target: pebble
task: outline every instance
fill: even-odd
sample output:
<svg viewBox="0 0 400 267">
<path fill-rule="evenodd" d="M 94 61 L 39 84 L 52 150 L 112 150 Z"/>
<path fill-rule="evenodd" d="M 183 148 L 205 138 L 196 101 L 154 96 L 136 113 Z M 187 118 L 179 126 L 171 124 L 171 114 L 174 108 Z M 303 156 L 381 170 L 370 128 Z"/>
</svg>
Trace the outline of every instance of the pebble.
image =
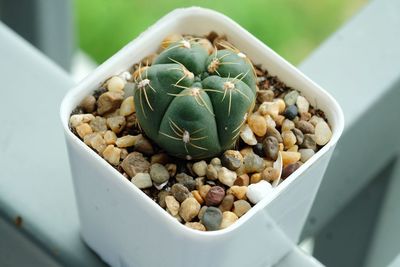
<svg viewBox="0 0 400 267">
<path fill-rule="evenodd" d="M 262 174 L 260 173 L 255 173 L 251 175 L 250 180 L 250 184 L 258 183 L 261 179 L 262 181 Z"/>
<path fill-rule="evenodd" d="M 222 164 L 220 159 L 216 157 L 212 159 L 210 163 L 211 164 L 215 166 L 221 166 L 221 164 Z"/>
<path fill-rule="evenodd" d="M 267 130 L 268 132 L 268 128 L 274 128 L 276 127 L 276 123 L 274 119 L 271 119 L 273 118 L 269 115 L 267 115 L 263 118 L 265 118 L 267 126 Z"/>
<path fill-rule="evenodd" d="M 122 92 L 125 85 L 125 81 L 121 78 L 117 76 L 115 76 L 108 80 L 107 85 L 107 89 L 112 92 Z"/>
<path fill-rule="evenodd" d="M 315 139 L 315 135 L 311 134 L 305 134 L 304 137 L 303 143 L 301 144 L 301 148 L 305 148 L 314 150 L 315 152 L 317 149 L 317 145 Z"/>
<path fill-rule="evenodd" d="M 129 152 L 127 151 L 128 150 L 123 148 L 122 147 L 121 152 L 120 158 L 123 160 L 128 156 Z"/>
<path fill-rule="evenodd" d="M 258 203 L 260 201 L 268 195 L 272 190 L 272 185 L 268 182 L 264 180 L 261 180 L 261 181 L 255 184 L 252 184 L 248 186 L 247 195 L 248 200 L 254 204 Z"/>
<path fill-rule="evenodd" d="M 289 164 L 288 165 L 284 167 L 282 171 L 282 175 L 281 178 L 284 179 L 285 179 L 291 174 L 298 169 L 301 165 L 301 163 L 300 162 L 297 162 Z"/>
<path fill-rule="evenodd" d="M 202 222 L 208 231 L 212 231 L 217 230 L 219 229 L 222 221 L 222 213 L 218 208 L 214 207 L 208 207 L 205 211 L 202 217 Z"/>
<path fill-rule="evenodd" d="M 247 186 L 239 186 L 233 185 L 228 191 L 234 196 L 238 199 L 244 199 L 246 198 Z"/>
<path fill-rule="evenodd" d="M 92 128 L 94 132 L 102 132 L 107 130 L 107 120 L 105 118 L 98 116 L 95 117 L 95 118 L 90 121 L 90 125 Z"/>
<path fill-rule="evenodd" d="M 93 132 L 93 131 L 89 124 L 87 123 L 84 123 L 80 124 L 80 125 L 76 127 L 76 131 L 82 140 L 86 135 L 92 134 Z"/>
<path fill-rule="evenodd" d="M 119 92 L 112 92 L 108 91 L 110 92 L 103 93 L 99 98 L 97 101 L 97 111 L 99 115 L 101 115 L 112 112 L 119 108 L 123 100 L 123 95 Z"/>
<path fill-rule="evenodd" d="M 259 156 L 261 157 L 265 157 L 265 154 L 262 143 L 258 143 L 254 146 L 253 147 L 253 152 Z"/>
<path fill-rule="evenodd" d="M 148 172 L 150 167 L 150 163 L 145 159 L 141 153 L 136 152 L 132 152 L 122 161 L 121 166 L 125 172 L 130 176 L 128 177 L 133 177 L 138 173 L 146 173 Z"/>
<path fill-rule="evenodd" d="M 186 222 L 185 225 L 186 226 L 192 229 L 202 231 L 206 231 L 206 229 L 204 225 L 199 222 Z"/>
<path fill-rule="evenodd" d="M 224 197 L 220 205 L 219 204 L 219 209 L 223 212 L 232 210 L 233 205 L 234 201 L 234 196 L 230 194 Z"/>
<path fill-rule="evenodd" d="M 106 122 L 107 122 L 108 127 L 114 132 L 117 134 L 119 134 L 124 128 L 126 124 L 126 121 L 124 116 L 114 116 L 116 117 L 107 118 Z"/>
<path fill-rule="evenodd" d="M 159 192 L 157 196 L 158 200 L 158 204 L 163 208 L 166 208 L 166 205 L 165 200 L 166 196 L 172 195 L 171 194 L 171 193 L 167 191 L 163 190 Z"/>
<path fill-rule="evenodd" d="M 132 183 L 140 189 L 150 188 L 152 185 L 152 181 L 149 174 L 147 173 L 137 173 L 131 180 Z"/>
<path fill-rule="evenodd" d="M 312 116 L 311 113 L 307 112 L 302 112 L 304 113 L 300 113 L 300 120 L 308 121 L 310 120 Z"/>
<path fill-rule="evenodd" d="M 281 127 L 281 126 L 286 118 L 284 118 L 286 117 L 282 115 L 278 115 L 275 119 L 276 125 L 280 127 Z"/>
<path fill-rule="evenodd" d="M 287 106 L 293 105 L 296 104 L 297 101 L 299 96 L 299 92 L 295 90 L 294 90 L 292 91 L 291 91 L 285 95 L 284 100 Z"/>
<path fill-rule="evenodd" d="M 222 201 L 225 195 L 225 189 L 220 186 L 212 186 L 206 195 L 205 200 L 206 205 L 209 206 L 218 206 Z"/>
<path fill-rule="evenodd" d="M 293 146 L 287 149 L 287 151 L 294 152 L 298 152 L 298 145 L 293 145 Z"/>
<path fill-rule="evenodd" d="M 309 121 L 312 125 L 316 126 L 318 122 L 323 121 L 323 120 L 322 118 L 315 115 L 313 115 Z"/>
<path fill-rule="evenodd" d="M 237 177 L 237 176 L 236 172 L 230 170 L 225 167 L 222 167 L 218 172 L 218 180 L 223 184 L 230 187 L 234 184 L 234 182 Z"/>
<path fill-rule="evenodd" d="M 286 119 L 285 119 L 282 124 L 281 126 L 281 130 L 282 132 L 287 131 L 289 131 L 295 128 L 295 123 L 293 121 Z"/>
<path fill-rule="evenodd" d="M 253 153 L 252 153 L 245 156 L 243 162 L 244 162 L 244 166 L 246 173 L 248 173 L 261 172 L 264 168 L 264 159 L 259 156 Z"/>
<path fill-rule="evenodd" d="M 204 202 L 204 200 L 201 196 L 198 190 L 195 190 L 191 191 L 191 192 L 193 196 L 199 203 L 201 206 Z"/>
<path fill-rule="evenodd" d="M 187 197 L 182 203 L 179 210 L 179 215 L 185 222 L 189 222 L 193 220 L 198 214 L 200 210 L 201 206 L 200 205 L 195 198 L 191 197 Z"/>
<path fill-rule="evenodd" d="M 201 185 L 198 190 L 202 198 L 205 199 L 208 193 L 211 188 L 211 186 L 207 184 L 208 185 Z"/>
<path fill-rule="evenodd" d="M 199 212 L 198 216 L 199 220 L 202 220 L 202 218 L 205 212 L 208 207 L 206 206 L 202 206 Z"/>
<path fill-rule="evenodd" d="M 268 136 L 272 136 L 276 138 L 279 143 L 282 143 L 283 141 L 283 140 L 279 131 L 275 128 L 268 127 L 266 135 L 268 138 Z"/>
<path fill-rule="evenodd" d="M 238 216 L 234 213 L 229 211 L 226 211 L 222 213 L 222 220 L 220 225 L 220 229 L 224 229 L 228 227 L 238 220 Z"/>
<path fill-rule="evenodd" d="M 300 149 L 299 152 L 301 155 L 301 160 L 303 163 L 307 161 L 309 159 L 315 154 L 314 150 L 310 149 Z"/>
<path fill-rule="evenodd" d="M 298 96 L 296 103 L 299 113 L 304 113 L 308 112 L 309 108 L 310 105 L 308 101 L 305 97 L 301 96 Z"/>
<path fill-rule="evenodd" d="M 248 174 L 242 174 L 238 176 L 237 175 L 236 181 L 235 179 L 234 185 L 241 186 L 247 186 L 249 185 L 249 181 L 250 179 Z"/>
<path fill-rule="evenodd" d="M 286 105 L 284 100 L 280 98 L 276 98 L 278 99 L 274 99 L 273 102 L 277 103 L 277 104 L 279 108 L 279 113 L 282 113 L 285 109 Z"/>
<path fill-rule="evenodd" d="M 274 92 L 271 90 L 259 90 L 257 93 L 257 98 L 258 102 L 262 103 L 265 102 L 269 102 L 273 101 L 274 97 Z"/>
<path fill-rule="evenodd" d="M 137 118 L 136 113 L 133 113 L 133 114 L 126 116 L 126 124 L 127 122 L 126 127 L 129 128 L 136 127 L 138 126 L 138 122 Z"/>
<path fill-rule="evenodd" d="M 258 136 L 264 136 L 266 132 L 267 128 L 267 124 L 265 118 L 262 116 L 256 113 L 254 113 L 248 117 L 248 124 L 250 128 L 253 132 L 255 134 Z"/>
<path fill-rule="evenodd" d="M 289 120 L 293 120 L 298 114 L 298 110 L 296 106 L 294 105 L 289 105 L 285 110 L 284 114 L 286 118 L 291 119 Z"/>
<path fill-rule="evenodd" d="M 206 175 L 207 165 L 206 161 L 202 160 L 202 161 L 197 162 L 193 164 L 192 169 L 195 174 L 199 176 L 204 176 Z"/>
<path fill-rule="evenodd" d="M 121 116 L 126 116 L 130 115 L 135 112 L 135 108 L 133 96 L 128 96 L 130 97 L 125 98 L 121 104 L 119 112 Z"/>
<path fill-rule="evenodd" d="M 269 136 L 265 138 L 263 142 L 263 147 L 266 158 L 270 159 L 271 160 L 276 160 L 278 156 L 279 150 L 279 143 L 277 139 L 273 136 Z"/>
<path fill-rule="evenodd" d="M 282 132 L 282 135 L 283 143 L 286 149 L 290 148 L 296 144 L 297 140 L 295 135 L 292 131 L 288 130 L 290 131 L 286 131 Z"/>
<path fill-rule="evenodd" d="M 84 112 L 91 113 L 96 109 L 96 98 L 90 94 L 83 99 L 79 105 L 79 107 L 81 107 Z"/>
<path fill-rule="evenodd" d="M 239 217 L 240 217 L 246 213 L 247 211 L 251 209 L 251 205 L 245 200 L 238 200 L 234 202 L 233 207 L 233 212 Z M 246 193 L 249 194 L 249 191 Z M 250 184 L 249 188 L 251 186 Z"/>
<path fill-rule="evenodd" d="M 279 115 L 279 111 L 280 105 L 278 102 L 263 102 L 260 106 L 258 110 L 261 115 L 266 116 L 264 115 L 269 115 L 273 118 L 274 118 Z"/>
<path fill-rule="evenodd" d="M 165 195 L 165 202 L 167 210 L 169 211 L 172 216 L 174 216 L 178 215 L 180 207 L 180 203 L 172 196 L 171 195 L 167 195 L 166 197 Z"/>
<path fill-rule="evenodd" d="M 155 184 L 161 184 L 165 182 L 170 178 L 167 169 L 162 165 L 158 163 L 157 163 L 150 165 L 150 174 L 151 178 Z"/>
<path fill-rule="evenodd" d="M 189 191 L 192 191 L 196 189 L 196 183 L 192 176 L 190 176 L 185 173 L 180 173 L 176 175 L 176 181 L 181 184 L 188 188 Z"/>
<path fill-rule="evenodd" d="M 296 138 L 296 144 L 301 145 L 303 143 L 304 139 L 304 135 L 301 130 L 300 130 L 296 128 L 292 129 L 292 131 Z"/>
<path fill-rule="evenodd" d="M 298 128 L 304 134 L 314 134 L 315 130 L 314 125 L 307 121 L 301 120 L 296 123 L 296 128 Z"/>
<path fill-rule="evenodd" d="M 115 133 L 113 131 L 107 130 L 104 135 L 104 137 L 103 137 L 107 145 L 114 145 L 116 143 L 117 137 Z"/>
<path fill-rule="evenodd" d="M 235 150 L 226 150 L 221 157 L 221 161 L 222 165 L 230 170 L 234 171 L 238 169 L 243 163 L 243 157 L 240 153 L 239 151 Z"/>
<path fill-rule="evenodd" d="M 175 198 L 175 199 L 181 203 L 186 199 L 190 197 L 191 195 L 191 194 L 188 189 L 184 185 L 177 183 L 172 186 L 170 191 L 171 193 Z"/>
<path fill-rule="evenodd" d="M 92 119 L 96 118 L 91 114 L 74 114 L 76 115 L 72 115 L 69 120 L 69 125 L 70 123 L 71 127 L 75 128 L 81 124 L 84 123 L 89 123 Z"/>
<path fill-rule="evenodd" d="M 328 143 L 332 136 L 332 132 L 329 126 L 324 120 L 321 120 L 316 124 L 315 129 L 315 140 L 318 145 L 322 146 Z"/>
<path fill-rule="evenodd" d="M 266 167 L 261 174 L 261 179 L 270 182 L 274 181 L 279 178 L 280 171 L 279 170 L 272 167 Z"/>
<path fill-rule="evenodd" d="M 99 153 L 101 154 L 107 146 L 105 141 L 101 135 L 100 133 L 91 133 L 93 134 L 86 135 L 84 138 L 84 143 L 88 145 L 94 149 Z"/>
<path fill-rule="evenodd" d="M 214 180 L 218 179 L 218 173 L 217 169 L 214 165 L 210 164 L 207 167 L 206 171 L 206 175 L 209 180 Z"/>
<path fill-rule="evenodd" d="M 111 164 L 115 166 L 117 166 L 118 165 L 120 161 L 121 149 L 117 148 L 112 145 L 108 145 L 104 150 L 102 154 L 103 154 L 103 158 Z"/>
<path fill-rule="evenodd" d="M 135 142 L 134 147 L 135 151 L 137 151 L 147 155 L 151 155 L 154 154 L 154 149 L 150 141 L 141 134 L 139 134 L 136 139 Z"/>
<path fill-rule="evenodd" d="M 256 139 L 254 134 L 249 126 L 248 127 L 247 123 L 241 131 L 240 136 L 241 138 L 246 144 L 251 145 L 255 145 L 257 143 L 257 139 Z"/>
<path fill-rule="evenodd" d="M 167 153 L 160 153 L 152 155 L 150 160 L 151 164 L 157 163 L 165 165 L 166 164 L 171 160 Z"/>
<path fill-rule="evenodd" d="M 282 162 L 284 166 L 294 163 L 300 160 L 301 158 L 301 154 L 298 152 L 282 151 L 280 152 L 282 157 Z"/>
<path fill-rule="evenodd" d="M 172 163 L 169 163 L 165 165 L 166 168 L 170 176 L 170 177 L 174 177 L 176 175 L 177 169 L 177 165 Z"/>
<path fill-rule="evenodd" d="M 116 142 L 115 142 L 118 147 L 123 148 L 130 147 L 136 144 L 137 136 L 127 135 L 126 135 L 119 138 L 117 138 Z"/>
</svg>

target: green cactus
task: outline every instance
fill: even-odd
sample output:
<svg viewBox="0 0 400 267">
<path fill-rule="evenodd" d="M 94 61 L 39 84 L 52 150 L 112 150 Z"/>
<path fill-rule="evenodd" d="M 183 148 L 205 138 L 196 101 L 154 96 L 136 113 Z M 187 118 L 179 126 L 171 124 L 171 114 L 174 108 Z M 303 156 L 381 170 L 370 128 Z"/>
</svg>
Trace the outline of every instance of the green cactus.
<svg viewBox="0 0 400 267">
<path fill-rule="evenodd" d="M 183 39 L 168 46 L 155 60 L 152 66 L 139 68 L 134 95 L 137 117 L 140 125 L 148 137 L 154 141 L 171 155 L 187 159 L 198 159 L 212 157 L 232 147 L 236 141 L 248 113 L 253 108 L 256 91 L 256 77 L 251 63 L 244 54 L 233 48 L 229 47 L 223 50 L 215 50 L 210 56 L 205 48 L 194 39 L 187 40 Z"/>
</svg>

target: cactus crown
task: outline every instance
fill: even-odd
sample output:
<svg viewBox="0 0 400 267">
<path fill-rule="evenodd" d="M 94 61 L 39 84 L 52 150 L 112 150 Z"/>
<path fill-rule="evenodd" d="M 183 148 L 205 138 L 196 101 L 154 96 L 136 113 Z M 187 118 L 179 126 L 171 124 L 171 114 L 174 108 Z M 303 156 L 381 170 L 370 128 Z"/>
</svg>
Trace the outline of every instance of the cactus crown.
<svg viewBox="0 0 400 267">
<path fill-rule="evenodd" d="M 194 159 L 208 158 L 216 155 L 234 145 L 239 135 L 241 127 L 245 122 L 248 112 L 253 108 L 256 91 L 256 76 L 252 65 L 245 55 L 233 47 L 227 44 L 222 44 L 223 50 L 207 49 L 204 44 L 209 40 L 197 38 L 183 39 L 172 43 L 157 57 L 151 66 L 139 67 L 135 80 L 136 86 L 134 94 L 137 116 L 140 125 L 148 137 L 154 141 L 171 155 L 189 160 Z M 209 42 L 209 48 L 213 46 Z"/>
</svg>

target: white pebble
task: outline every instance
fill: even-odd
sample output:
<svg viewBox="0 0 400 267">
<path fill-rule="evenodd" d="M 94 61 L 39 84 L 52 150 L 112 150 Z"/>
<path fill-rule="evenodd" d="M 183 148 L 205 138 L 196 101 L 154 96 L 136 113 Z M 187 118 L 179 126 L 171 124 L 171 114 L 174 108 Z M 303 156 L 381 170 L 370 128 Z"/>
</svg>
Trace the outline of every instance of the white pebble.
<svg viewBox="0 0 400 267">
<path fill-rule="evenodd" d="M 230 170 L 224 167 L 222 167 L 218 172 L 218 179 L 221 183 L 230 187 L 232 187 L 234 184 L 235 179 L 236 181 L 237 176 L 236 172 Z"/>
<path fill-rule="evenodd" d="M 149 174 L 147 173 L 137 173 L 131 180 L 131 182 L 139 188 L 142 189 L 148 188 L 152 186 L 152 181 Z"/>
<path fill-rule="evenodd" d="M 121 73 L 120 76 L 122 78 L 125 80 L 130 80 L 132 77 L 131 73 L 127 72 L 129 71 L 125 71 Z"/>
<path fill-rule="evenodd" d="M 71 116 L 69 122 L 72 127 L 75 128 L 81 124 L 84 123 L 88 123 L 93 119 L 95 118 L 94 115 L 90 114 L 76 114 Z"/>
<path fill-rule="evenodd" d="M 315 140 L 317 144 L 321 146 L 326 144 L 330 140 L 332 136 L 332 132 L 328 124 L 323 120 L 322 120 L 318 122 L 315 127 Z"/>
<path fill-rule="evenodd" d="M 135 112 L 135 109 L 134 100 L 133 96 L 130 96 L 123 100 L 123 101 L 120 107 L 120 115 L 125 116 L 127 116 Z"/>
<path fill-rule="evenodd" d="M 298 96 L 296 103 L 297 107 L 298 107 L 298 111 L 299 113 L 303 113 L 308 112 L 309 108 L 309 103 L 306 98 L 302 96 Z"/>
<path fill-rule="evenodd" d="M 117 76 L 115 76 L 108 80 L 107 84 L 107 88 L 109 91 L 116 92 L 121 92 L 123 89 L 125 85 L 125 81 L 121 78 Z"/>
<path fill-rule="evenodd" d="M 244 128 L 242 130 L 240 134 L 240 136 L 245 143 L 249 145 L 256 145 L 257 143 L 257 142 L 256 138 L 254 134 L 248 125 L 246 124 Z"/>
<path fill-rule="evenodd" d="M 301 155 L 301 160 L 303 163 L 310 159 L 315 153 L 313 149 L 301 149 L 298 151 Z"/>
<path fill-rule="evenodd" d="M 254 204 L 258 203 L 260 201 L 269 194 L 272 190 L 272 185 L 268 182 L 264 180 L 262 180 L 258 182 L 259 183 L 249 185 L 247 191 L 246 195 L 249 200 Z"/>
</svg>

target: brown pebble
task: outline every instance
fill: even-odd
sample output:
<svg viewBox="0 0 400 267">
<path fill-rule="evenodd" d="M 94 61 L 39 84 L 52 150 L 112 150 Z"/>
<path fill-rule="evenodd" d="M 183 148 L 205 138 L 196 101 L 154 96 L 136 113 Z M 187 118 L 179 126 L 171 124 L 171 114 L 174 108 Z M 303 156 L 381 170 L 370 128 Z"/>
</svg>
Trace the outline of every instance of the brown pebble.
<svg viewBox="0 0 400 267">
<path fill-rule="evenodd" d="M 203 214 L 204 216 L 204 214 L 208 207 L 206 206 L 202 206 L 198 214 L 199 221 L 200 219 L 201 221 Z"/>
<path fill-rule="evenodd" d="M 189 222 L 198 215 L 199 212 L 201 207 L 197 200 L 192 197 L 188 197 L 190 198 L 187 198 L 183 201 L 179 210 L 179 216 L 183 218 L 185 222 Z"/>
<path fill-rule="evenodd" d="M 220 227 L 220 229 L 224 229 L 228 227 L 238 220 L 238 216 L 234 213 L 229 211 L 224 211 L 222 215 L 222 221 Z"/>
<path fill-rule="evenodd" d="M 303 142 L 300 147 L 302 148 L 311 149 L 315 151 L 317 150 L 317 145 L 315 139 L 315 135 L 311 134 L 306 134 L 305 133 Z"/>
<path fill-rule="evenodd" d="M 197 177 L 196 179 L 195 177 L 196 188 L 200 193 L 200 189 L 205 183 L 205 177 Z M 202 197 L 204 198 L 203 195 Z"/>
<path fill-rule="evenodd" d="M 185 225 L 186 226 L 192 229 L 202 231 L 206 231 L 206 229 L 204 225 L 199 222 L 186 222 Z"/>
<path fill-rule="evenodd" d="M 273 136 L 269 136 L 263 140 L 263 148 L 266 158 L 273 160 L 276 160 L 278 156 L 279 148 L 279 142 L 277 138 Z"/>
<path fill-rule="evenodd" d="M 249 181 L 250 179 L 248 174 L 242 174 L 240 175 L 236 178 L 236 179 L 234 183 L 234 185 L 241 186 L 247 186 L 249 185 Z"/>
<path fill-rule="evenodd" d="M 166 204 L 165 200 L 166 196 L 170 196 L 171 194 L 170 192 L 163 190 L 159 192 L 157 198 L 158 196 L 158 201 L 159 205 L 163 208 L 166 208 Z"/>
<path fill-rule="evenodd" d="M 281 152 L 283 166 L 285 166 L 296 162 L 300 160 L 301 158 L 301 154 L 299 152 L 281 151 L 280 154 Z"/>
<path fill-rule="evenodd" d="M 206 171 L 206 175 L 209 180 L 217 180 L 218 178 L 218 172 L 217 168 L 213 165 L 212 164 L 208 164 L 207 167 Z"/>
<path fill-rule="evenodd" d="M 268 167 L 262 172 L 261 177 L 261 179 L 270 182 L 276 180 L 279 176 L 279 170 L 276 169 L 272 167 Z"/>
<path fill-rule="evenodd" d="M 250 184 L 254 184 L 260 182 L 258 181 L 262 180 L 262 178 L 261 173 L 255 173 L 251 175 L 250 180 Z"/>
<path fill-rule="evenodd" d="M 84 112 L 91 113 L 96 109 L 96 98 L 90 94 L 83 99 L 79 105 L 79 107 L 81 107 Z"/>
<path fill-rule="evenodd" d="M 288 165 L 284 167 L 282 171 L 282 175 L 281 178 L 284 179 L 285 179 L 291 174 L 298 169 L 301 165 L 301 163 L 299 162 L 295 162 L 297 163 L 293 163 Z"/>
<path fill-rule="evenodd" d="M 205 202 L 207 206 L 218 206 L 222 201 L 225 195 L 225 189 L 220 186 L 214 186 L 210 188 L 210 189 L 207 193 L 205 198 Z"/>
<path fill-rule="evenodd" d="M 298 128 L 304 134 L 314 134 L 315 130 L 315 129 L 314 125 L 307 121 L 301 120 L 296 123 L 296 128 Z"/>
<path fill-rule="evenodd" d="M 107 122 L 105 118 L 98 116 L 95 117 L 95 118 L 90 121 L 90 125 L 92 128 L 94 132 L 102 132 L 107 130 Z"/>
<path fill-rule="evenodd" d="M 194 190 L 191 192 L 194 197 L 199 203 L 201 206 L 204 202 L 204 200 L 201 196 L 198 190 Z"/>
<path fill-rule="evenodd" d="M 170 176 L 170 177 L 174 177 L 176 175 L 177 169 L 177 165 L 172 163 L 167 163 L 169 164 L 165 164 L 165 168 L 166 168 Z"/>
<path fill-rule="evenodd" d="M 230 192 L 238 199 L 246 199 L 247 187 L 248 186 L 236 186 L 234 185 L 227 191 Z"/>
<path fill-rule="evenodd" d="M 121 149 L 117 148 L 112 145 L 108 145 L 104 150 L 102 154 L 104 159 L 114 166 L 116 166 L 118 165 L 120 161 Z"/>
<path fill-rule="evenodd" d="M 138 173 L 147 173 L 149 172 L 150 164 L 143 156 L 141 153 L 136 152 L 132 152 L 122 161 L 121 166 L 126 173 L 131 177 L 133 177 Z"/>
<path fill-rule="evenodd" d="M 87 123 L 84 123 L 80 124 L 80 125 L 76 127 L 76 130 L 79 136 L 83 139 L 85 136 L 93 133 L 93 131 L 89 124 Z"/>
<path fill-rule="evenodd" d="M 257 93 L 257 100 L 259 103 L 268 102 L 272 102 L 274 98 L 274 92 L 271 90 L 259 90 Z"/>
<path fill-rule="evenodd" d="M 276 128 L 268 127 L 267 129 L 266 136 L 271 136 L 275 137 L 278 141 L 280 143 L 284 142 L 283 141 L 282 137 L 278 130 Z"/>
<path fill-rule="evenodd" d="M 234 202 L 233 207 L 233 212 L 239 217 L 243 216 L 249 209 L 250 211 L 251 205 L 245 200 L 238 200 Z"/>
<path fill-rule="evenodd" d="M 177 183 L 178 184 L 174 184 L 171 188 L 171 193 L 175 198 L 177 200 L 181 203 L 186 199 L 190 197 L 191 195 L 190 191 L 184 185 Z"/>
<path fill-rule="evenodd" d="M 167 210 L 169 211 L 172 216 L 176 216 L 178 213 L 180 208 L 180 204 L 173 196 L 169 195 L 165 196 L 165 202 Z"/>
<path fill-rule="evenodd" d="M 140 152 L 146 155 L 150 155 L 154 154 L 154 149 L 150 141 L 141 134 L 139 134 L 136 139 L 134 148 L 136 152 L 137 151 Z"/>
<path fill-rule="evenodd" d="M 235 150 L 226 150 L 221 157 L 221 161 L 222 165 L 230 170 L 234 171 L 240 167 L 243 163 L 243 157 L 239 151 Z"/>
<path fill-rule="evenodd" d="M 117 116 L 109 118 L 106 120 L 108 126 L 114 133 L 119 134 L 124 128 L 126 124 L 126 121 L 124 116 Z"/>
<path fill-rule="evenodd" d="M 155 153 L 152 157 L 151 155 L 151 161 L 150 159 L 151 164 L 158 163 L 164 165 L 166 164 L 171 160 L 167 153 L 160 153 L 156 154 Z"/>
<path fill-rule="evenodd" d="M 301 132 L 302 131 L 296 128 L 295 128 L 293 129 L 292 130 L 292 131 L 294 134 L 296 138 L 296 143 L 297 145 L 301 145 L 303 143 L 304 139 L 304 134 Z"/>
<path fill-rule="evenodd" d="M 99 115 L 101 115 L 112 112 L 119 108 L 123 100 L 123 95 L 119 92 L 110 92 L 110 91 L 102 94 L 97 101 L 97 111 Z"/>
<path fill-rule="evenodd" d="M 231 211 L 233 206 L 234 200 L 234 196 L 231 194 L 227 194 L 223 199 L 220 205 L 219 204 L 219 208 L 222 212 L 227 211 Z"/>
</svg>

